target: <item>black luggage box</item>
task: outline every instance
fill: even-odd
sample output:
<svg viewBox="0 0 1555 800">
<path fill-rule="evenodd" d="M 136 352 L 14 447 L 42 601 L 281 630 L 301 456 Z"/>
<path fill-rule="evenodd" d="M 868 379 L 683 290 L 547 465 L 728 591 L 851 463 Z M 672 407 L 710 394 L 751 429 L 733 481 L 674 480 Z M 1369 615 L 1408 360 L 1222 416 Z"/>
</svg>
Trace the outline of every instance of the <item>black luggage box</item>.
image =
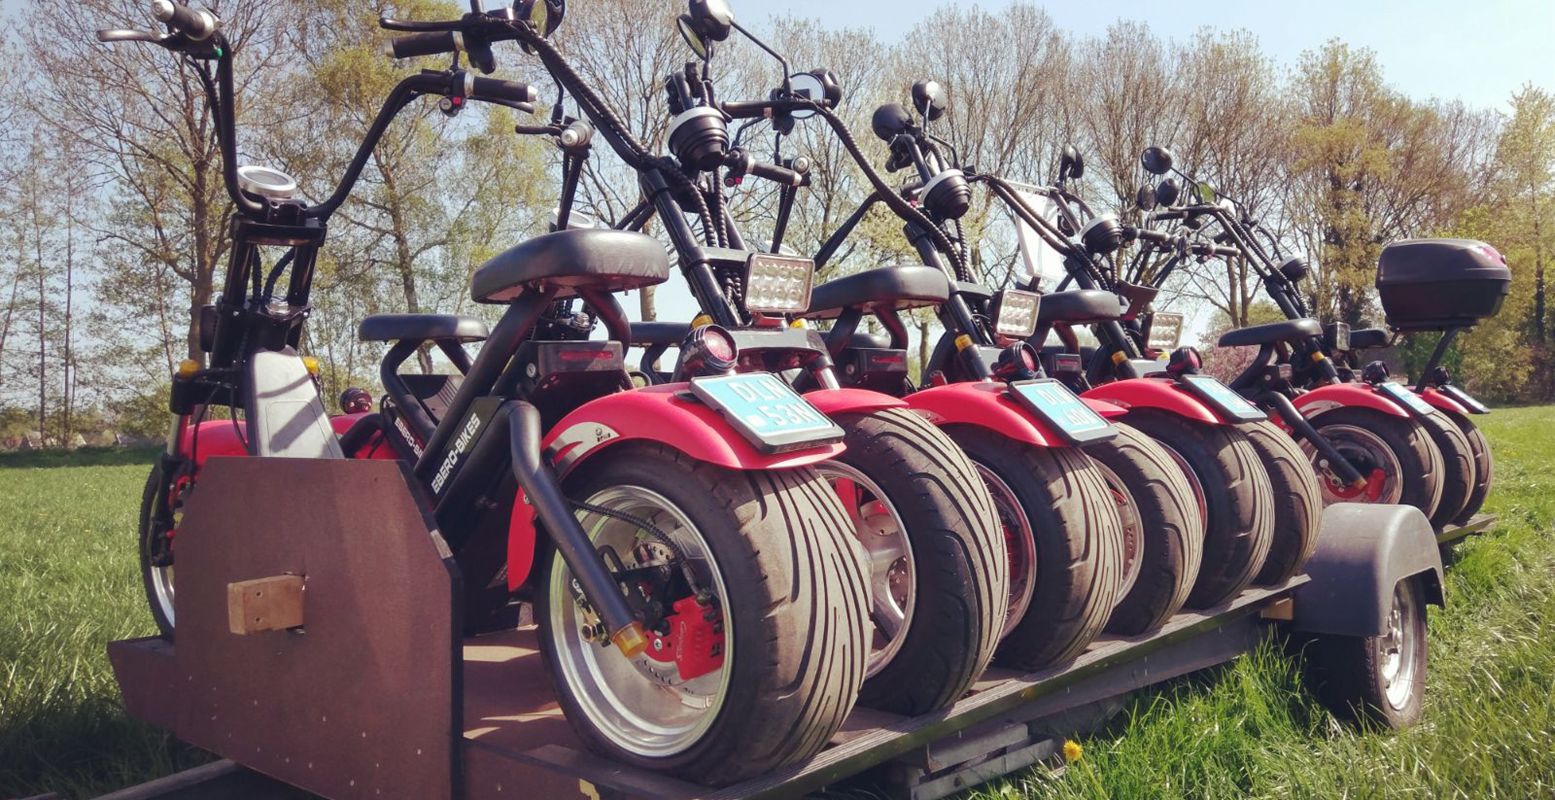
<svg viewBox="0 0 1555 800">
<path fill-rule="evenodd" d="M 1468 326 L 1497 313 L 1509 291 L 1511 275 L 1503 256 L 1487 243 L 1465 239 L 1414 239 L 1395 242 L 1384 247 L 1379 260 L 1376 284 L 1389 326 L 1400 330 L 1439 329 Z"/>
</svg>

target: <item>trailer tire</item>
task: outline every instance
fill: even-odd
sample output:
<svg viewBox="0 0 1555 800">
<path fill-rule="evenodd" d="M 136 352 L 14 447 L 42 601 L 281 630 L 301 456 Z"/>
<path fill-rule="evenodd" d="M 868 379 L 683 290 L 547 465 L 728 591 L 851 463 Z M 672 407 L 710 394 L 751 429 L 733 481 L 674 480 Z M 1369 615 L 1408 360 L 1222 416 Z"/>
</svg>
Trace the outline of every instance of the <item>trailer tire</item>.
<svg viewBox="0 0 1555 800">
<path fill-rule="evenodd" d="M 595 456 L 566 483 L 569 497 L 645 518 L 677 541 L 691 564 L 701 563 L 702 585 L 721 597 L 715 634 L 724 637 L 717 670 L 681 682 L 678 665 L 650 664 L 647 652 L 630 661 L 582 629 L 588 618 L 579 612 L 564 562 L 549 548 L 541 555 L 536 607 L 540 648 L 565 715 L 585 745 L 615 761 L 709 785 L 727 785 L 802 760 L 822 749 L 853 707 L 867 664 L 866 582 L 845 512 L 819 473 L 808 467 L 767 471 L 733 471 L 698 461 L 663 444 L 623 443 Z M 623 519 L 580 509 L 579 514 L 595 543 L 633 543 L 642 529 Z M 709 699 L 699 710 L 679 696 L 702 689 Z M 678 692 L 640 692 L 639 681 L 655 689 L 674 687 Z"/>
<path fill-rule="evenodd" d="M 1072 659 L 1083 651 L 1102 630 L 1114 606 L 1121 575 L 1122 531 L 1116 508 L 1100 472 L 1080 450 L 1066 447 L 1052 448 L 1020 443 L 983 428 L 959 425 L 946 429 L 967 454 L 1008 488 L 1032 532 L 1035 548 L 1035 572 L 1029 605 L 1020 619 L 1009 626 L 994 659 L 999 663 L 1020 670 L 1034 670 Z"/>
<path fill-rule="evenodd" d="M 1281 584 L 1298 573 L 1316 547 L 1323 505 L 1320 485 L 1308 459 L 1294 439 L 1271 422 L 1255 422 L 1241 426 L 1256 451 L 1270 479 L 1274 504 L 1274 531 L 1267 557 L 1254 580 L 1254 584 L 1267 586 Z"/>
<path fill-rule="evenodd" d="M 1475 465 L 1475 481 L 1464 507 L 1452 521 L 1460 525 L 1467 524 L 1482 508 L 1492 487 L 1494 474 L 1494 461 L 1488 440 L 1482 431 L 1471 420 L 1468 416 L 1450 412 L 1444 412 L 1464 434 L 1470 446 Z"/>
<path fill-rule="evenodd" d="M 1160 445 L 1128 424 L 1114 423 L 1118 433 L 1114 438 L 1084 447 L 1085 453 L 1098 464 L 1118 507 L 1124 534 L 1122 578 L 1118 600 L 1104 628 L 1105 632 L 1133 637 L 1156 629 L 1184 606 L 1203 558 L 1203 521 L 1190 483 L 1168 452 Z"/>
<path fill-rule="evenodd" d="M 1422 581 L 1418 576 L 1400 580 L 1395 588 L 1392 610 L 1388 617 L 1389 630 L 1380 636 L 1356 637 L 1321 635 L 1314 637 L 1307 649 L 1309 676 L 1320 699 L 1337 717 L 1364 725 L 1376 725 L 1395 730 L 1409 727 L 1420 720 L 1427 667 L 1426 604 Z"/>
<path fill-rule="evenodd" d="M 816 467 L 839 490 L 844 480 L 853 482 L 852 497 L 838 495 L 858 526 L 855 534 L 867 558 L 865 572 L 871 576 L 871 616 L 904 612 L 904 626 L 890 642 L 876 623 L 877 644 L 858 702 L 863 706 L 913 716 L 944 708 L 965 694 L 990 661 L 1004 625 L 1009 568 L 994 501 L 971 459 L 943 432 L 910 410 L 889 408 L 863 413 L 842 413 L 831 417 L 845 432 L 846 450 L 833 462 Z M 864 517 L 865 507 L 878 508 L 880 499 L 895 521 Z M 901 586 L 903 598 L 891 596 Z"/>
<path fill-rule="evenodd" d="M 1433 516 L 1442 494 L 1443 457 L 1426 430 L 1416 419 L 1399 417 L 1364 408 L 1339 407 L 1318 414 L 1310 420 L 1317 431 L 1342 449 L 1365 449 L 1378 444 L 1386 449 L 1397 462 L 1399 474 L 1391 479 L 1399 485 L 1396 499 L 1381 497 L 1370 502 L 1393 502 L 1418 508 L 1429 518 Z M 1325 505 L 1335 502 L 1367 502 L 1370 498 L 1363 494 L 1351 495 L 1341 493 L 1330 483 L 1322 481 L 1320 472 L 1320 483 L 1323 487 Z M 1320 456 L 1304 441 L 1301 445 L 1316 469 Z"/>
<path fill-rule="evenodd" d="M 1433 527 L 1439 529 L 1451 523 L 1466 509 L 1477 482 L 1476 460 L 1472 446 L 1465 432 L 1442 411 L 1433 409 L 1431 414 L 1420 419 L 1433 443 L 1441 453 L 1444 465 L 1442 476 L 1442 495 L 1435 513 L 1429 517 Z"/>
<path fill-rule="evenodd" d="M 1246 588 L 1264 565 L 1274 531 L 1274 505 L 1270 479 L 1246 433 L 1235 427 L 1194 422 L 1173 414 L 1152 409 L 1134 409 L 1122 419 L 1167 448 L 1197 488 L 1205 523 L 1202 565 L 1184 607 L 1204 610 L 1225 602 Z"/>
</svg>

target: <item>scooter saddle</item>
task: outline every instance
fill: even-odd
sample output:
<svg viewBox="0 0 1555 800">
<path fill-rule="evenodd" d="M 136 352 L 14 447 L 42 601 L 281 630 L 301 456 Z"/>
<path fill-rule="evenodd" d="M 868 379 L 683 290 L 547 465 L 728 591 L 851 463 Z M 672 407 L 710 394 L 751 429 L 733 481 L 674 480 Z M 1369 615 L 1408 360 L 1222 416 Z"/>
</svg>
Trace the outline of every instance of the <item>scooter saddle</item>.
<svg viewBox="0 0 1555 800">
<path fill-rule="evenodd" d="M 669 261 L 663 246 L 651 237 L 637 232 L 596 229 L 572 229 L 537 236 L 499 254 L 477 270 L 472 281 L 472 299 L 482 303 L 508 303 L 527 291 L 558 289 L 557 299 L 572 297 L 579 291 L 624 291 L 665 282 L 669 275 Z"/>
<path fill-rule="evenodd" d="M 879 311 L 895 311 L 942 304 L 950 297 L 950 283 L 940 270 L 922 265 L 903 265 L 870 269 L 836 279 L 812 288 L 810 309 L 800 316 L 820 319 L 835 318 L 846 308 L 860 308 L 867 313 Z"/>
<path fill-rule="evenodd" d="M 1308 318 L 1301 318 L 1256 325 L 1230 331 L 1222 335 L 1217 343 L 1219 347 L 1232 347 L 1271 344 L 1282 342 L 1323 336 L 1323 329 L 1318 321 Z"/>
<path fill-rule="evenodd" d="M 1349 334 L 1349 348 L 1354 351 L 1386 347 L 1391 339 L 1389 331 L 1379 328 L 1367 328 L 1369 329 L 1352 330 Z"/>
<path fill-rule="evenodd" d="M 452 315 L 426 314 L 379 314 L 366 317 L 359 325 L 358 336 L 361 341 L 378 342 L 455 340 L 462 343 L 486 340 L 489 333 L 487 323 L 477 318 Z"/>
<path fill-rule="evenodd" d="M 1121 319 L 1125 310 L 1124 301 L 1117 295 L 1109 291 L 1099 290 L 1077 290 L 1043 294 L 1038 309 L 1037 322 L 1039 328 L 1046 328 L 1055 323 L 1076 324 L 1091 324 Z"/>
</svg>

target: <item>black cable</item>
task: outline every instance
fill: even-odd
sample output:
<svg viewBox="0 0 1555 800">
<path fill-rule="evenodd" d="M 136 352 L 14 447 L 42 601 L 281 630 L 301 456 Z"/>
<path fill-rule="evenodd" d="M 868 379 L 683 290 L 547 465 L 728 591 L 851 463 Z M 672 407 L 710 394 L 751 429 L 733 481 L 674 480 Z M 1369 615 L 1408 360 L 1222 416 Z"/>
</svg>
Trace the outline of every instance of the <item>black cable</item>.
<svg viewBox="0 0 1555 800">
<path fill-rule="evenodd" d="M 641 530 L 672 553 L 689 587 L 698 597 L 702 596 L 703 590 L 689 566 L 689 560 L 682 547 L 659 528 L 643 518 L 630 513 L 569 498 L 568 503 L 577 509 L 622 521 Z"/>
</svg>

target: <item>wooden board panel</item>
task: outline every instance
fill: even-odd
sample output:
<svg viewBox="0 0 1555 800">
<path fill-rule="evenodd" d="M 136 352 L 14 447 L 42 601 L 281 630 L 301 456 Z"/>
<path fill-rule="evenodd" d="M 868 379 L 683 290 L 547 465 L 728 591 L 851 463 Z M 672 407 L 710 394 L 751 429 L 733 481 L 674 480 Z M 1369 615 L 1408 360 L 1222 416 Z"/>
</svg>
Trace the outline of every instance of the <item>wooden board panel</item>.
<svg viewBox="0 0 1555 800">
<path fill-rule="evenodd" d="M 163 700 L 177 706 L 176 736 L 278 779 L 329 798 L 417 797 L 431 800 L 456 797 L 461 688 L 456 604 L 457 576 L 443 544 L 412 493 L 404 468 L 396 462 L 262 458 L 213 458 L 204 469 L 179 531 L 175 696 Z M 301 575 L 308 585 L 306 626 L 241 636 L 229 632 L 228 584 L 279 575 Z"/>
</svg>

